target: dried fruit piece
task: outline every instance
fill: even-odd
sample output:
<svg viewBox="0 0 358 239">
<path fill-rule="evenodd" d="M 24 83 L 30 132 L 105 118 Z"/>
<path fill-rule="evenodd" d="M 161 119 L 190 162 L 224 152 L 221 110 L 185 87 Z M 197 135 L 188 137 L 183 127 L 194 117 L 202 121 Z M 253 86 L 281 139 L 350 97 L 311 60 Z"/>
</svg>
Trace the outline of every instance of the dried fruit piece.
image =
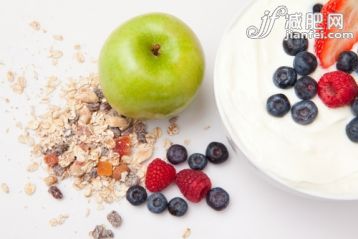
<svg viewBox="0 0 358 239">
<path fill-rule="evenodd" d="M 50 167 L 53 167 L 58 164 L 59 160 L 57 155 L 54 153 L 48 153 L 50 154 L 46 154 L 44 157 L 44 160 L 46 164 Z"/>
<path fill-rule="evenodd" d="M 125 136 L 115 139 L 116 144 L 113 150 L 113 151 L 117 153 L 121 156 L 127 156 L 131 154 L 131 141 L 129 136 Z"/>
<path fill-rule="evenodd" d="M 111 225 L 115 228 L 117 228 L 121 225 L 122 221 L 122 219 L 120 215 L 119 216 L 118 212 L 113 210 L 112 212 L 107 215 L 107 219 Z"/>
<path fill-rule="evenodd" d="M 113 171 L 112 164 L 108 161 L 100 161 L 97 165 L 97 174 L 100 176 L 112 176 Z"/>
<path fill-rule="evenodd" d="M 63 198 L 63 194 L 62 193 L 59 189 L 59 188 L 55 186 L 51 186 L 48 191 L 55 199 L 61 199 Z"/>
<path fill-rule="evenodd" d="M 114 168 L 112 177 L 116 180 L 121 180 L 121 177 L 122 173 L 127 172 L 129 172 L 129 168 L 128 168 L 127 164 L 123 163 L 118 166 Z"/>
<path fill-rule="evenodd" d="M 90 232 L 90 237 L 91 235 L 93 239 L 99 239 L 114 238 L 114 233 L 110 230 L 106 229 L 103 225 L 97 225 L 94 230 Z"/>
</svg>

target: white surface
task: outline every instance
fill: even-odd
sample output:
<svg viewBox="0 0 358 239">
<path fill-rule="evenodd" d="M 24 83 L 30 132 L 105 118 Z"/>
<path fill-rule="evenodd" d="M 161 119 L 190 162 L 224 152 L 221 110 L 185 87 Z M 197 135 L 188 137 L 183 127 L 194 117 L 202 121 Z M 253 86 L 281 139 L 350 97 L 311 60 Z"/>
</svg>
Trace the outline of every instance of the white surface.
<svg viewBox="0 0 358 239">
<path fill-rule="evenodd" d="M 283 51 L 282 40 L 286 33 L 285 19 L 281 18 L 276 22 L 273 30 L 267 38 L 257 40 L 249 39 L 246 34 L 246 28 L 262 17 L 262 12 L 256 10 L 261 6 L 267 9 L 275 9 L 278 1 L 272 0 L 260 0 L 245 10 L 245 13 L 238 17 L 226 33 L 218 54 L 215 75 L 215 84 L 216 95 L 228 129 L 233 140 L 247 157 L 264 172 L 289 187 L 307 194 L 314 195 L 325 198 L 348 200 L 358 199 L 358 162 L 356 156 L 358 152 L 357 144 L 350 141 L 345 132 L 346 125 L 354 118 L 350 106 L 333 109 L 327 107 L 317 95 L 312 100 L 317 106 L 319 111 L 318 116 L 312 124 L 304 126 L 298 124 L 293 121 L 290 113 L 281 118 L 275 118 L 268 114 L 265 108 L 267 99 L 271 94 L 284 93 L 288 98 L 292 105 L 300 101 L 293 89 L 282 90 L 277 88 L 272 81 L 272 76 L 279 66 L 292 65 L 294 57 L 288 55 Z M 281 4 L 287 6 L 290 13 L 295 12 L 306 13 L 312 10 L 312 0 L 302 0 L 296 3 L 289 0 L 280 0 Z M 325 69 L 320 66 L 310 76 L 317 80 L 326 73 L 336 71 L 336 66 Z M 309 51 L 314 52 L 314 39 L 309 39 Z M 356 44 L 352 50 L 357 49 Z M 356 74 L 351 75 L 357 79 Z"/>
<path fill-rule="evenodd" d="M 225 141 L 225 133 L 215 106 L 212 85 L 213 65 L 217 48 L 224 29 L 236 12 L 244 6 L 244 1 L 233 0 L 205 1 L 176 0 L 90 1 L 80 0 L 74 1 L 14 0 L 2 2 L 0 13 L 0 61 L 6 65 L 0 65 L 0 99 L 1 115 L 0 138 L 0 183 L 7 182 L 10 187 L 11 192 L 8 196 L 0 192 L 0 237 L 8 239 L 37 238 L 63 239 L 88 238 L 88 232 L 97 224 L 108 224 L 104 216 L 112 209 L 118 210 L 124 219 L 124 223 L 120 229 L 114 231 L 117 238 L 155 238 L 159 239 L 180 238 L 185 228 L 189 227 L 193 230 L 190 238 L 197 239 L 226 238 L 265 239 L 338 239 L 357 239 L 358 202 L 339 203 L 316 201 L 301 198 L 276 189 L 260 178 L 252 168 L 243 159 L 242 155 L 231 155 L 230 161 L 223 165 L 217 166 L 209 165 L 207 171 L 215 185 L 225 187 L 231 194 L 231 205 L 227 210 L 221 213 L 214 212 L 203 202 L 198 205 L 190 204 L 190 212 L 183 218 L 173 218 L 168 213 L 158 216 L 150 214 L 145 207 L 134 208 L 123 201 L 118 204 L 109 205 L 103 211 L 97 211 L 94 204 L 88 204 L 81 193 L 74 190 L 69 182 L 63 187 L 66 199 L 61 202 L 54 201 L 48 194 L 46 187 L 41 181 L 42 169 L 32 175 L 25 171 L 29 155 L 28 148 L 17 143 L 18 131 L 15 127 L 15 122 L 22 119 L 30 109 L 26 95 L 34 101 L 35 97 L 30 89 L 44 83 L 41 79 L 50 74 L 65 75 L 81 74 L 95 68 L 89 64 L 81 66 L 72 62 L 73 44 L 80 43 L 89 56 L 96 56 L 105 37 L 115 26 L 132 16 L 151 11 L 162 11 L 174 14 L 189 24 L 201 39 L 206 54 L 207 64 L 206 79 L 195 102 L 180 116 L 181 134 L 171 140 L 180 143 L 187 138 L 192 141 L 188 148 L 190 152 L 203 151 L 208 143 L 213 140 Z M 3 73 L 9 68 L 18 69 L 22 66 L 33 64 L 42 66 L 39 70 L 39 81 L 29 80 L 25 96 L 12 97 Z M 65 51 L 66 55 L 61 59 L 59 68 L 52 68 L 45 56 L 48 48 L 54 44 Z M 62 226 L 55 228 L 48 227 L 48 220 L 61 213 L 67 213 L 71 216 Z M 32 32 L 27 25 L 32 19 L 38 19 L 48 31 L 47 36 Z M 30 180 L 37 183 L 37 192 L 30 198 L 23 193 L 23 185 Z M 54 43 L 51 39 L 51 34 L 63 34 L 66 40 L 62 43 Z M 172 187 L 164 193 L 170 197 L 180 194 L 176 188 Z M 12 107 L 4 102 L 4 97 L 11 97 L 12 104 L 16 104 L 18 108 Z M 90 217 L 84 217 L 87 207 L 92 208 Z M 202 130 L 207 125 L 211 125 L 210 130 Z M 7 127 L 11 127 L 9 134 L 5 133 Z M 66 65 L 71 65 L 71 69 L 64 70 Z M 165 126 L 167 121 L 158 122 Z M 163 153 L 158 151 L 158 157 Z"/>
</svg>

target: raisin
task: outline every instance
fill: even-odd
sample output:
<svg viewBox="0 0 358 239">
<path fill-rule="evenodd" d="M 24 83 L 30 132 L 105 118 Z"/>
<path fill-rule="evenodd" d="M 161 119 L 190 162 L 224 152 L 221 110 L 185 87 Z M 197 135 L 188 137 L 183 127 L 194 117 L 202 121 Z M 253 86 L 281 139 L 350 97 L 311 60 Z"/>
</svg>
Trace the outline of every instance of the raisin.
<svg viewBox="0 0 358 239">
<path fill-rule="evenodd" d="M 61 199 L 63 198 L 63 194 L 62 193 L 57 186 L 51 186 L 48 191 L 55 199 Z"/>
<path fill-rule="evenodd" d="M 52 167 L 54 174 L 58 177 L 62 177 L 65 172 L 66 169 L 62 167 L 58 164 L 56 164 L 56 165 Z"/>
<path fill-rule="evenodd" d="M 117 212 L 113 210 L 114 211 L 110 212 L 107 216 L 107 219 L 111 225 L 115 228 L 117 228 L 121 225 L 122 221 L 122 220 L 121 216 Z"/>
<path fill-rule="evenodd" d="M 117 138 L 121 136 L 121 131 L 119 127 L 109 127 L 109 129 L 113 132 L 114 136 L 114 138 Z"/>
<path fill-rule="evenodd" d="M 145 135 L 147 134 L 146 129 L 146 125 L 141 121 L 136 121 L 134 124 L 134 132 L 135 132 L 137 136 L 138 142 L 143 143 L 147 143 Z"/>
<path fill-rule="evenodd" d="M 100 101 L 104 98 L 104 95 L 102 90 L 98 88 L 96 88 L 93 90 L 96 95 Z"/>
<path fill-rule="evenodd" d="M 65 152 L 69 149 L 69 145 L 65 143 L 61 143 L 63 144 L 59 144 L 55 146 L 54 147 L 52 151 L 58 156 L 62 155 Z"/>
<path fill-rule="evenodd" d="M 100 161 L 97 165 L 97 174 L 100 176 L 112 176 L 113 171 L 112 164 L 110 162 L 106 161 Z"/>
<path fill-rule="evenodd" d="M 100 105 L 100 110 L 106 112 L 110 111 L 112 109 L 111 105 L 107 102 L 102 102 Z"/>
<path fill-rule="evenodd" d="M 97 103 L 87 103 L 87 105 L 86 105 L 90 112 L 95 112 L 99 110 L 100 108 L 100 103 L 96 102 Z"/>
<path fill-rule="evenodd" d="M 90 232 L 90 236 L 91 235 L 93 239 L 101 239 L 112 238 L 114 237 L 114 233 L 110 230 L 106 229 L 103 225 L 97 225 L 94 230 Z"/>
</svg>

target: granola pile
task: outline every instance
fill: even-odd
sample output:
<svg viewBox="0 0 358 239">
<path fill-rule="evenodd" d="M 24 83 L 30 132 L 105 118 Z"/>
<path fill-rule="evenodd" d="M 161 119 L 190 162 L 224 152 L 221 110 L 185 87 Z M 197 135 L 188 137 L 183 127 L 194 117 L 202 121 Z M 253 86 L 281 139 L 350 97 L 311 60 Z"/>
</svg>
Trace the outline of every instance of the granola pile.
<svg viewBox="0 0 358 239">
<path fill-rule="evenodd" d="M 63 107 L 57 106 L 50 106 L 48 111 L 40 116 L 34 116 L 28 125 L 27 130 L 20 140 L 25 141 L 38 141 L 32 144 L 32 153 L 37 156 L 43 157 L 43 161 L 47 166 L 48 176 L 43 180 L 50 188 L 49 192 L 53 195 L 53 189 L 60 190 L 56 185 L 65 179 L 72 178 L 75 189 L 82 190 L 86 197 L 94 197 L 98 203 L 111 203 L 123 197 L 128 187 L 142 182 L 146 172 L 145 162 L 152 156 L 155 142 L 161 135 L 161 128 L 155 128 L 148 133 L 145 122 L 128 118 L 115 111 L 106 100 L 99 86 L 98 76 L 92 73 L 91 75 L 72 80 L 62 91 L 62 97 L 66 101 Z M 34 139 L 30 136 L 34 134 Z"/>
</svg>

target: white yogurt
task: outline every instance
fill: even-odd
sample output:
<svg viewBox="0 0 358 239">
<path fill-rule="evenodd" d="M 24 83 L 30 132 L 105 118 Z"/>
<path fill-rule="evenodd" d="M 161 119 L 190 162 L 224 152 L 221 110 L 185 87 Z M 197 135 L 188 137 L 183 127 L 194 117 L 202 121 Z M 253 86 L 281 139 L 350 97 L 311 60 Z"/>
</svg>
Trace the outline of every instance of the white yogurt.
<svg viewBox="0 0 358 239">
<path fill-rule="evenodd" d="M 292 105 L 299 101 L 295 94 L 293 89 L 283 90 L 279 89 L 273 84 L 272 77 L 276 69 L 281 66 L 292 66 L 293 58 L 285 53 L 282 46 L 282 40 L 286 33 L 284 17 L 277 21 L 271 34 L 266 38 L 258 40 L 249 39 L 246 34 L 246 29 L 251 25 L 259 26 L 261 17 L 266 9 L 272 11 L 281 4 L 288 7 L 290 13 L 297 12 L 310 12 L 315 2 L 311 0 L 294 1 L 290 0 L 259 0 L 254 3 L 238 18 L 225 35 L 218 54 L 215 76 L 215 87 L 218 106 L 232 139 L 252 162 L 263 171 L 285 184 L 300 191 L 322 197 L 331 198 L 347 199 L 358 198 L 358 144 L 351 142 L 346 135 L 345 127 L 353 117 L 349 107 L 331 109 L 324 105 L 317 95 L 313 100 L 319 109 L 318 117 L 311 125 L 303 126 L 296 124 L 288 113 L 284 118 L 275 118 L 269 115 L 266 110 L 266 99 L 274 93 L 284 93 L 289 98 Z M 326 72 L 335 70 L 335 65 L 328 70 L 319 67 L 311 76 L 317 80 Z M 313 52 L 314 40 L 310 40 L 309 52 Z"/>
</svg>

